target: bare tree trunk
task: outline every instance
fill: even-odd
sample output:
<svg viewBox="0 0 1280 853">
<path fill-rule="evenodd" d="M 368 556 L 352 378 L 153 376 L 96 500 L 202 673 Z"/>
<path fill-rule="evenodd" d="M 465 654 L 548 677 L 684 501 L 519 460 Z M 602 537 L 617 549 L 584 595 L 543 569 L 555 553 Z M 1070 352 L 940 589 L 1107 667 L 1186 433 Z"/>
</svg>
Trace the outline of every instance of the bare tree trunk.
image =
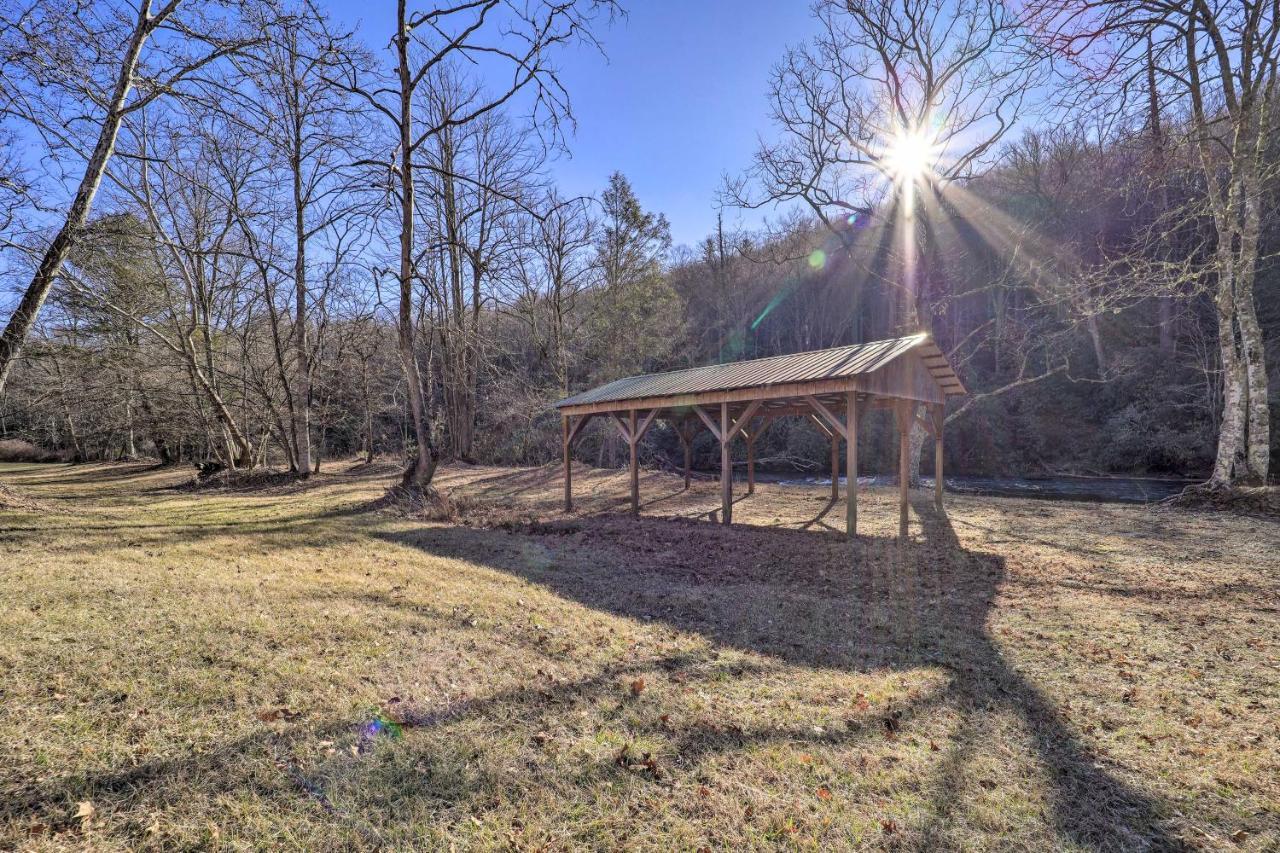
<svg viewBox="0 0 1280 853">
<path fill-rule="evenodd" d="M 124 406 L 125 410 L 126 428 L 125 457 L 129 459 L 135 459 L 137 456 L 134 423 L 132 395 L 132 388 L 126 385 Z"/>
<path fill-rule="evenodd" d="M 1219 347 L 1222 366 L 1222 411 L 1215 462 L 1209 485 L 1213 487 L 1230 487 L 1238 481 L 1245 466 L 1245 431 L 1246 427 L 1245 406 L 1246 385 L 1244 371 L 1237 351 L 1233 319 L 1234 307 L 1220 305 L 1218 312 Z"/>
<path fill-rule="evenodd" d="M 121 62 L 114 89 L 93 150 L 64 222 L 48 246 L 33 277 L 0 337 L 0 392 L 4 389 L 9 374 L 29 331 L 34 323 L 65 260 L 87 221 L 94 199 L 109 161 L 114 151 L 128 96 L 144 43 L 159 21 L 150 16 L 150 0 L 143 0 L 133 31 Z"/>
<path fill-rule="evenodd" d="M 373 445 L 373 422 L 369 381 L 368 359 L 361 354 L 361 387 L 364 412 L 364 447 L 366 464 L 372 463 L 374 458 Z"/>
<path fill-rule="evenodd" d="M 397 34 L 394 39 L 397 51 L 399 84 L 400 178 L 400 211 L 401 215 L 399 281 L 398 346 L 405 377 L 416 448 L 415 456 L 403 474 L 402 483 L 405 487 L 425 490 L 430 484 L 436 469 L 438 453 L 433 444 L 427 417 L 422 381 L 415 353 L 415 326 L 413 314 L 413 250 L 415 203 L 414 197 L 412 103 L 414 84 L 409 65 L 410 34 L 406 25 L 406 1 L 397 0 Z"/>
<path fill-rule="evenodd" d="M 292 117 L 293 124 L 291 140 L 290 163 L 293 190 L 295 251 L 294 264 L 295 304 L 295 399 L 293 410 L 293 428 L 297 457 L 297 471 L 303 478 L 311 472 L 312 456 L 310 430 L 311 390 L 311 361 L 308 344 L 306 263 L 307 235 L 305 219 L 305 202 L 302 183 L 302 165 L 304 132 L 302 110 L 294 109 Z M 297 99 L 300 94 L 297 90 L 297 51 L 295 38 L 291 32 L 288 42 L 293 99 Z"/>
<path fill-rule="evenodd" d="M 1234 290 L 1236 321 L 1239 332 L 1247 392 L 1247 462 L 1250 478 L 1265 486 L 1269 473 L 1270 449 L 1269 395 L 1263 332 L 1258 317 L 1254 294 L 1260 231 L 1261 186 L 1254 158 L 1249 158 L 1244 168 L 1244 186 L 1241 194 L 1244 213 L 1240 239 L 1240 262 Z"/>
</svg>

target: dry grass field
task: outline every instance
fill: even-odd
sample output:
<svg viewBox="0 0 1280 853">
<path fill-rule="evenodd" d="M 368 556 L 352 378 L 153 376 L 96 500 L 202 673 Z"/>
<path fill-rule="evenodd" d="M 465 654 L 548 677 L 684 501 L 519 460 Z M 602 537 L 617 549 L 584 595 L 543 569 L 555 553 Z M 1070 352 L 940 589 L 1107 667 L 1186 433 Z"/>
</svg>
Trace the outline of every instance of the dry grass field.
<svg viewBox="0 0 1280 853">
<path fill-rule="evenodd" d="M 544 850 L 855 849 L 1277 850 L 1280 840 L 1280 524 L 1269 520 L 1159 508 L 955 496 L 943 517 L 919 493 L 907 546 L 891 539 L 897 517 L 889 491 L 864 491 L 862 539 L 849 545 L 836 533 L 845 513 L 819 489 L 766 486 L 737 502 L 732 530 L 701 521 L 719 505 L 716 485 L 646 474 L 644 519 L 625 516 L 626 475 L 579 471 L 579 512 L 563 518 L 555 469 L 450 468 L 439 479 L 460 506 L 452 523 L 412 520 L 381 505 L 394 466 L 340 466 L 306 484 L 201 492 L 179 487 L 191 473 L 132 465 L 1 465 L 0 544 L 0 849 Z"/>
</svg>

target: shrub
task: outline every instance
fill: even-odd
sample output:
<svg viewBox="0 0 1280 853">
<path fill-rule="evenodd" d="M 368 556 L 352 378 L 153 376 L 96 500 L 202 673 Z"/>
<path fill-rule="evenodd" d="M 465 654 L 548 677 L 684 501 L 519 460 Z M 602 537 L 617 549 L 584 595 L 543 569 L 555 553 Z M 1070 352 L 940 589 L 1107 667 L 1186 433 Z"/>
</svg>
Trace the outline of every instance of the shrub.
<svg viewBox="0 0 1280 853">
<path fill-rule="evenodd" d="M 11 439 L 0 439 L 0 462 L 21 463 L 41 463 L 66 461 L 63 454 L 39 447 L 25 440 L 9 438 Z"/>
</svg>

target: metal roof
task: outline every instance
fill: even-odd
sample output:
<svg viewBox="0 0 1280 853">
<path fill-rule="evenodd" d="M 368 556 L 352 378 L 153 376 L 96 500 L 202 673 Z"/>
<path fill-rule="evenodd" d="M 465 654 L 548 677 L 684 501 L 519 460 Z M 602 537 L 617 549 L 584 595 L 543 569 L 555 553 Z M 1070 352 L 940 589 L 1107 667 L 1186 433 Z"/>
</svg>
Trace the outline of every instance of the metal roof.
<svg viewBox="0 0 1280 853">
<path fill-rule="evenodd" d="M 907 352 L 918 350 L 926 367 L 948 396 L 965 394 L 965 390 L 941 351 L 927 334 L 922 332 L 915 335 L 827 349 L 691 368 L 620 379 L 559 401 L 556 407 L 768 386 L 787 383 L 847 377 L 877 371 Z"/>
</svg>

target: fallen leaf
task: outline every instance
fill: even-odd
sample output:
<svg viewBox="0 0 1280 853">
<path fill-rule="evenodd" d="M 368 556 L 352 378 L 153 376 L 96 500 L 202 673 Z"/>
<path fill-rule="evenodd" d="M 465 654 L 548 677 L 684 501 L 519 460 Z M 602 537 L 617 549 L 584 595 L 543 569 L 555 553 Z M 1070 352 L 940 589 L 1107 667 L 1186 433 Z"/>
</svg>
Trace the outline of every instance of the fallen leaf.
<svg viewBox="0 0 1280 853">
<path fill-rule="evenodd" d="M 826 786 L 818 788 L 816 793 L 819 799 L 826 801 L 832 799 L 832 794 Z"/>
<path fill-rule="evenodd" d="M 82 821 L 88 821 L 92 819 L 96 813 L 96 809 L 91 801 L 80 801 L 77 805 L 77 810 L 73 817 Z"/>
<path fill-rule="evenodd" d="M 638 677 L 630 683 L 630 691 L 633 696 L 639 696 L 644 690 L 646 685 L 643 677 Z"/>
<path fill-rule="evenodd" d="M 881 823 L 882 830 L 886 835 L 893 834 L 897 831 L 897 826 L 896 821 L 889 819 L 887 820 L 882 820 Z"/>
</svg>

